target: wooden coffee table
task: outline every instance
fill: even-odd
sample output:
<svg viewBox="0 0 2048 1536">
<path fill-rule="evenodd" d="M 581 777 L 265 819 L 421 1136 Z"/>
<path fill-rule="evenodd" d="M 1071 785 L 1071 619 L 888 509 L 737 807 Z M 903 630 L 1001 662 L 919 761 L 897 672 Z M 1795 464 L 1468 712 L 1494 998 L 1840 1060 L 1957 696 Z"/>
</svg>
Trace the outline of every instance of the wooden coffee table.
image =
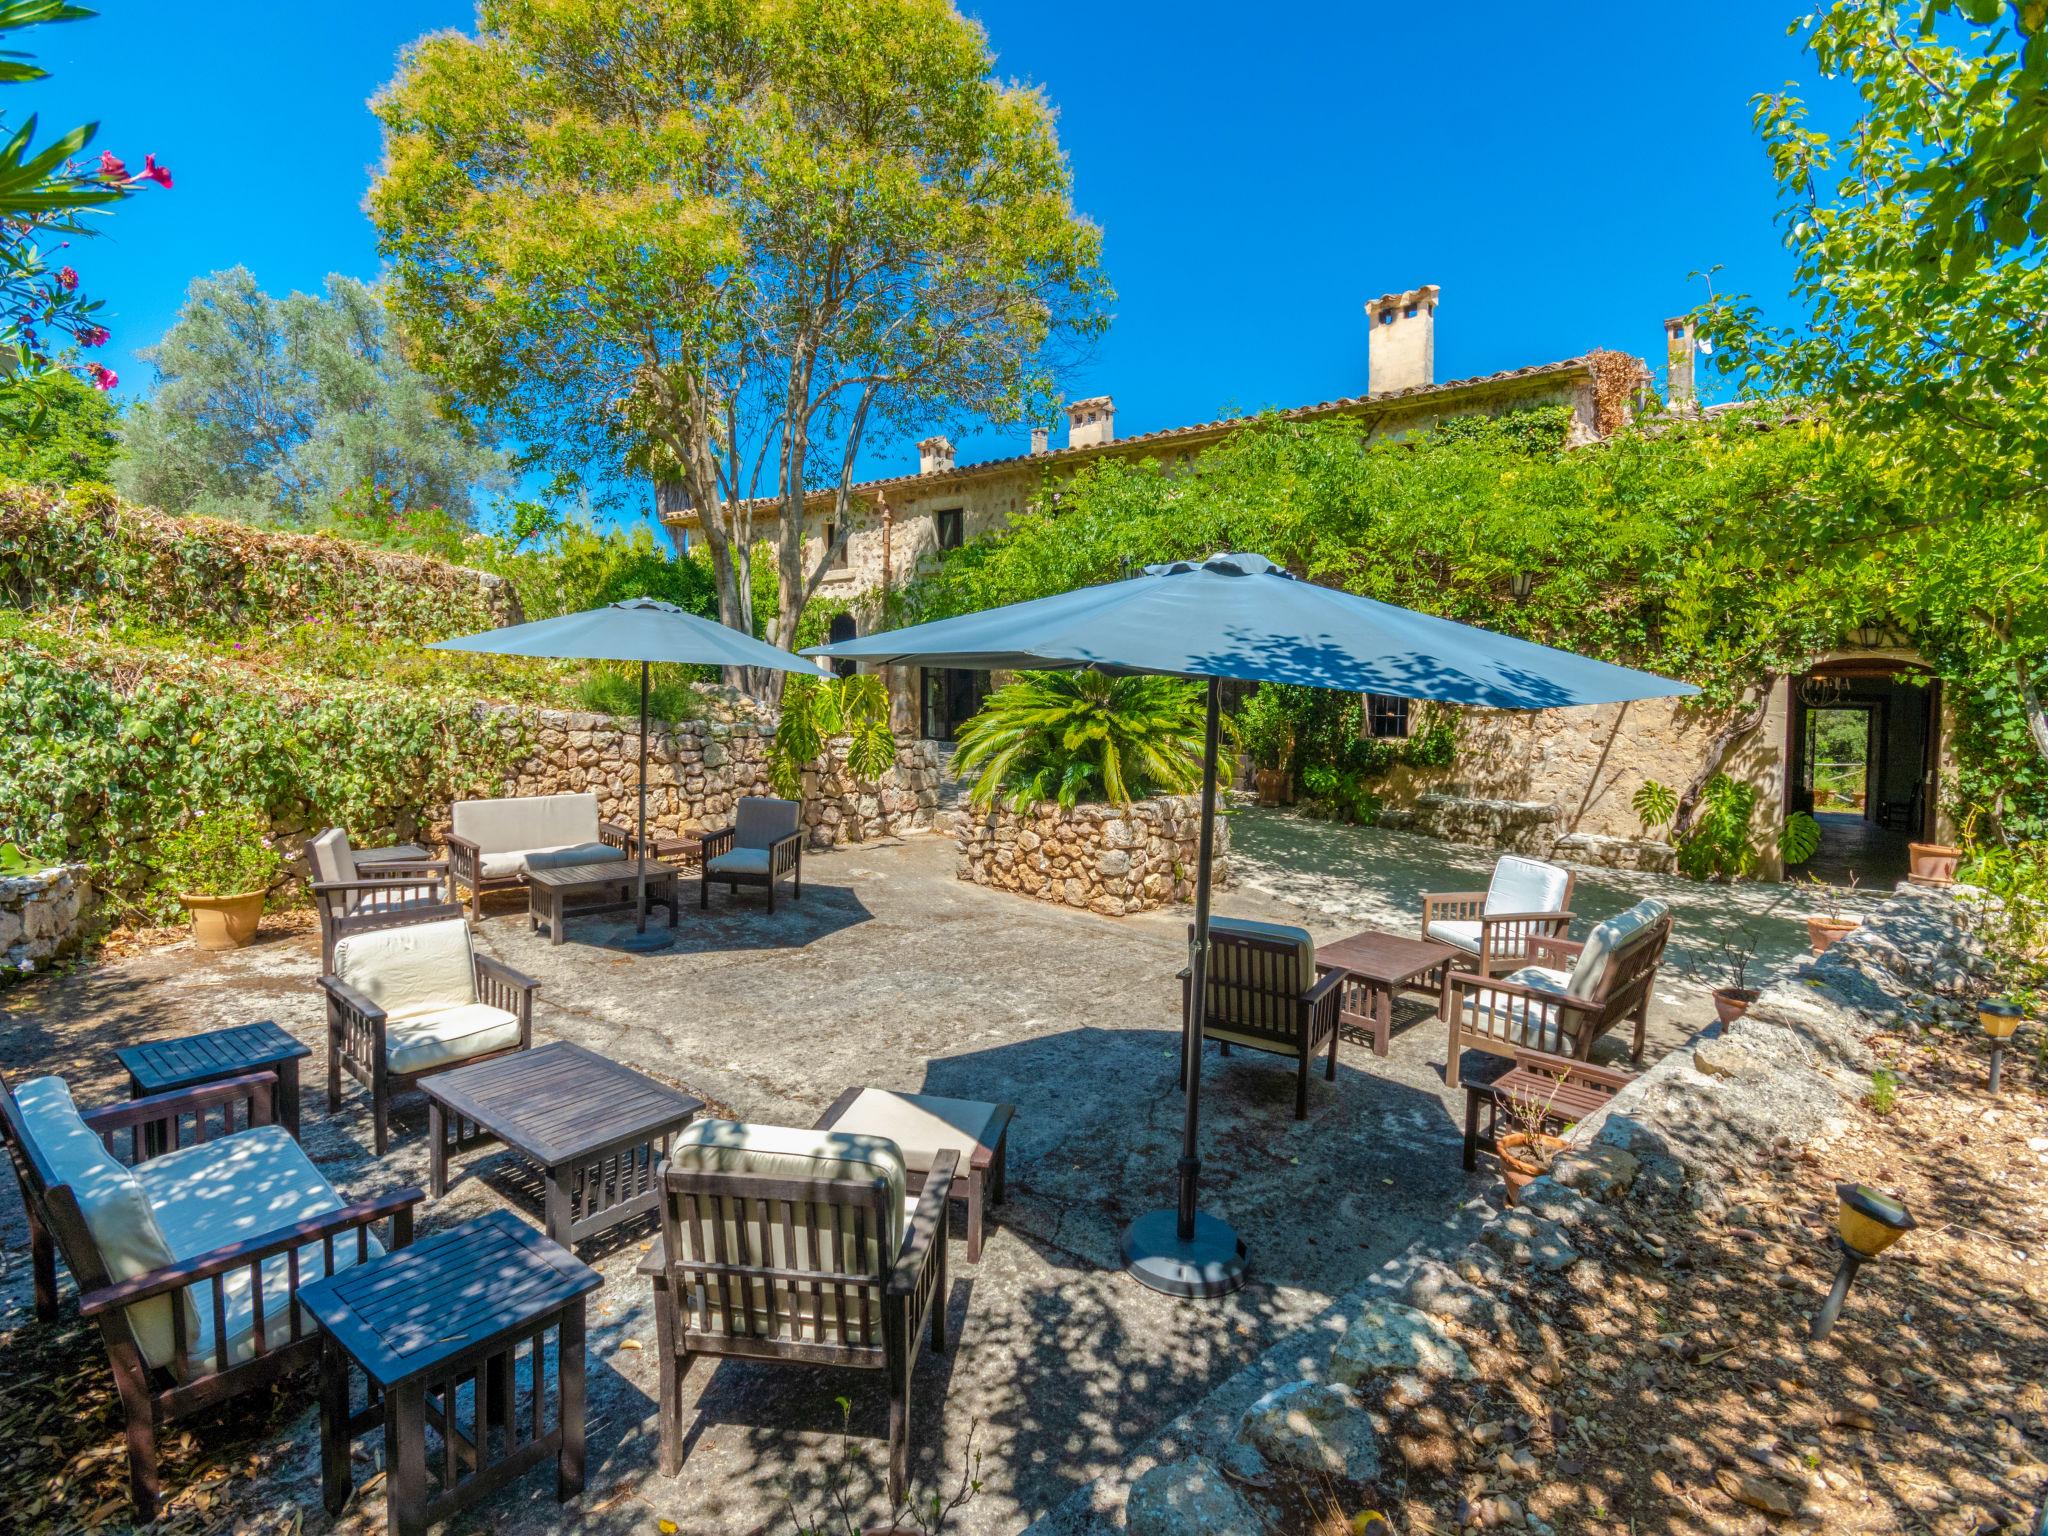
<svg viewBox="0 0 2048 1536">
<path fill-rule="evenodd" d="M 493 1136 L 541 1170 L 544 1182 L 544 1216 L 547 1235 L 564 1247 L 660 1205 L 660 1168 L 673 1138 L 703 1107 L 702 1101 L 571 1042 L 558 1042 L 429 1076 L 418 1083 L 429 1103 L 430 1193 L 437 1199 L 446 1193 L 450 1118 L 458 1147 Z"/>
<path fill-rule="evenodd" d="M 1452 946 L 1369 930 L 1318 948 L 1315 958 L 1319 972 L 1340 971 L 1347 977 L 1341 988 L 1339 1024 L 1368 1034 L 1375 1055 L 1386 1057 L 1390 1046 L 1392 998 L 1396 991 L 1420 992 L 1437 998 L 1439 1017 L 1443 1018 L 1447 971 L 1465 953 Z"/>
<path fill-rule="evenodd" d="M 131 1099 L 211 1083 L 248 1072 L 272 1070 L 278 1077 L 273 1116 L 296 1140 L 300 1135 L 299 1092 L 299 1061 L 312 1052 L 270 1019 L 203 1033 L 119 1048 L 114 1054 L 128 1073 Z M 146 1144 L 152 1156 L 163 1151 L 161 1128 L 145 1129 Z"/>
<path fill-rule="evenodd" d="M 630 858 L 531 870 L 525 876 L 530 896 L 529 916 L 530 930 L 547 921 L 553 946 L 563 943 L 566 916 L 636 910 L 637 864 Z M 670 928 L 676 927 L 678 908 L 675 890 L 680 871 L 671 866 L 650 860 L 646 866 L 647 900 L 650 907 L 658 903 L 667 906 Z"/>
</svg>

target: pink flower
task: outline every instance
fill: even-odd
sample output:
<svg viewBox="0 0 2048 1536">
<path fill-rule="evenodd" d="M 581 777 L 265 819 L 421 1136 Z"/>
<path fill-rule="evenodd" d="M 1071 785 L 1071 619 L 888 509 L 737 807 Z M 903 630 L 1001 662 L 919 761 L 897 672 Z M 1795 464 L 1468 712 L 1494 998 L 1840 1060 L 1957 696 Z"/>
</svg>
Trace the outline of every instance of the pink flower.
<svg viewBox="0 0 2048 1536">
<path fill-rule="evenodd" d="M 58 281 L 61 288 L 68 292 L 76 289 L 79 279 L 75 269 L 68 266 L 61 269 L 58 275 Z"/>
<path fill-rule="evenodd" d="M 110 334 L 104 327 L 88 326 L 78 333 L 78 339 L 81 345 L 88 347 L 97 347 L 105 345 L 110 338 Z"/>
<path fill-rule="evenodd" d="M 112 370 L 97 362 L 89 364 L 92 383 L 101 391 L 111 391 L 119 384 L 118 375 Z"/>
<path fill-rule="evenodd" d="M 170 189 L 173 184 L 172 176 L 167 167 L 159 166 L 153 153 L 146 155 L 145 166 L 142 177 L 156 182 L 166 189 Z"/>
<path fill-rule="evenodd" d="M 102 176 L 112 179 L 125 180 L 129 174 L 124 162 L 110 152 L 103 152 L 100 162 Z"/>
</svg>

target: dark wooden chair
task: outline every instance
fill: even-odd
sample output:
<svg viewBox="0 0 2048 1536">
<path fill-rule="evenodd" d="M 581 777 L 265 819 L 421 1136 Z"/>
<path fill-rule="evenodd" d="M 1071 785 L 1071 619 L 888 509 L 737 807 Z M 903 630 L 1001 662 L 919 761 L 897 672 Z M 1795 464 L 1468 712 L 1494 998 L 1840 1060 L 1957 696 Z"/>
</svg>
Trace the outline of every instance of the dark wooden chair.
<svg viewBox="0 0 2048 1536">
<path fill-rule="evenodd" d="M 1460 1057 L 1468 1047 L 1506 1058 L 1530 1049 L 1584 1061 L 1601 1035 L 1625 1021 L 1633 1025 L 1632 1060 L 1640 1064 L 1653 985 L 1671 930 L 1671 919 L 1662 902 L 1646 900 L 1595 927 L 1585 941 L 1535 937 L 1528 941 L 1531 964 L 1500 978 L 1455 972 L 1450 976 L 1448 1086 L 1460 1085 Z"/>
<path fill-rule="evenodd" d="M 398 861 L 359 866 L 345 832 L 334 827 L 308 843 L 307 851 L 313 875 L 311 890 L 320 922 L 323 973 L 332 971 L 335 942 L 349 934 L 462 914 L 447 861 Z"/>
<path fill-rule="evenodd" d="M 1490 1083 L 1468 1083 L 1462 1167 L 1475 1171 L 1478 1151 L 1497 1153 L 1500 1112 L 1518 1103 L 1523 1120 L 1540 1120 L 1546 1133 L 1577 1123 L 1604 1106 L 1615 1093 L 1635 1080 L 1635 1074 L 1541 1051 L 1516 1050 L 1510 1070 Z"/>
<path fill-rule="evenodd" d="M 794 899 L 801 899 L 802 828 L 799 802 L 752 796 L 739 799 L 734 826 L 701 834 L 700 908 L 708 908 L 708 893 L 712 883 L 723 883 L 733 895 L 741 885 L 758 886 L 766 891 L 768 912 L 774 911 L 776 883 L 790 879 Z"/>
<path fill-rule="evenodd" d="M 1576 877 L 1573 871 L 1537 860 L 1507 854 L 1498 859 L 1487 891 L 1422 894 L 1421 937 L 1460 949 L 1459 967 L 1484 976 L 1499 975 L 1531 963 L 1528 945 L 1533 938 L 1564 938 L 1575 915 L 1570 908 Z"/>
<path fill-rule="evenodd" d="M 1318 977 L 1313 939 L 1301 928 L 1220 917 L 1211 919 L 1209 964 L 1201 1040 L 1216 1040 L 1224 1057 L 1234 1044 L 1295 1059 L 1297 1075 L 1295 1118 L 1306 1119 L 1310 1065 L 1319 1050 L 1326 1052 L 1325 1080 L 1335 1079 L 1340 1005 L 1345 973 L 1333 970 Z M 1190 972 L 1181 971 L 1184 1028 L 1192 1001 Z M 1199 1041 L 1193 1062 L 1183 1062 L 1183 1072 L 1199 1069 Z"/>
<path fill-rule="evenodd" d="M 885 1371 L 890 1394 L 888 1483 L 891 1511 L 901 1507 L 906 1489 L 911 1377 L 927 1327 L 932 1349 L 946 1349 L 947 1205 L 958 1162 L 955 1151 L 939 1151 L 911 1202 L 909 1179 L 894 1145 L 879 1138 L 701 1120 L 679 1135 L 663 1173 L 662 1237 L 639 1266 L 654 1286 L 661 1378 L 660 1467 L 666 1477 L 681 1471 L 684 1443 L 683 1388 L 698 1356 Z"/>
<path fill-rule="evenodd" d="M 375 1151 L 381 1156 L 388 1148 L 391 1099 L 429 1074 L 530 1047 L 533 1003 L 539 982 L 472 948 L 467 921 L 458 913 L 438 921 L 355 933 L 336 942 L 334 971 L 319 978 L 327 997 L 328 1031 L 327 1094 L 329 1111 L 338 1110 L 343 1070 L 372 1092 Z"/>
<path fill-rule="evenodd" d="M 80 1113 L 60 1078 L 37 1079 L 14 1090 L 0 1077 L 0 1127 L 27 1211 L 37 1316 L 48 1322 L 58 1315 L 55 1258 L 60 1252 L 80 1291 L 79 1310 L 100 1329 L 123 1409 L 133 1507 L 139 1524 L 155 1519 L 160 1495 L 156 1450 L 158 1429 L 318 1362 L 320 1335 L 296 1301 L 300 1286 L 379 1252 L 371 1228 L 388 1220 L 390 1246 L 409 1244 L 418 1188 L 404 1188 L 370 1201 L 344 1203 L 271 1116 L 275 1073 L 259 1072 Z"/>
</svg>

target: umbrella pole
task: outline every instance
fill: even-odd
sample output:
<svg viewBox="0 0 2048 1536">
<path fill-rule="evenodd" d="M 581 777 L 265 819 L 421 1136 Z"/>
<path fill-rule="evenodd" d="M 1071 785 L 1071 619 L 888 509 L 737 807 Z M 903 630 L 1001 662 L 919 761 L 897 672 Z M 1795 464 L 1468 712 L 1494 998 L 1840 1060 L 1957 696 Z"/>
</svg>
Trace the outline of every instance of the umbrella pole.
<svg viewBox="0 0 2048 1536">
<path fill-rule="evenodd" d="M 1209 953 L 1210 883 L 1212 877 L 1220 732 L 1221 680 L 1208 679 L 1203 766 L 1202 810 L 1193 932 L 1190 941 L 1188 1007 L 1184 1009 L 1182 1051 L 1185 1111 L 1176 1207 L 1148 1212 L 1125 1229 L 1122 1246 L 1126 1270 L 1143 1285 L 1165 1294 L 1186 1298 L 1214 1298 L 1229 1294 L 1244 1284 L 1247 1259 L 1245 1246 L 1228 1223 L 1197 1209 L 1200 1162 L 1198 1157 L 1200 1057 Z"/>
<path fill-rule="evenodd" d="M 637 835 L 637 857 L 636 932 L 645 934 L 647 916 L 645 867 L 647 847 L 646 811 L 647 807 L 648 743 L 650 695 L 650 666 L 644 659 L 640 665 L 640 736 Z"/>
</svg>

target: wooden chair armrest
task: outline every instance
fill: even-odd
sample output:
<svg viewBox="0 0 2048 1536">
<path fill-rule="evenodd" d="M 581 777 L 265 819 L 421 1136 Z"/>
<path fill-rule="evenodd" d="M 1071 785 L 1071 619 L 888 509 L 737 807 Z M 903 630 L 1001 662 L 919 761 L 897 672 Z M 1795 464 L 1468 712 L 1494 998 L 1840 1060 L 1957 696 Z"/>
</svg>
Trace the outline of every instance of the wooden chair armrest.
<svg viewBox="0 0 2048 1536">
<path fill-rule="evenodd" d="M 272 1124 L 273 1095 L 278 1076 L 273 1070 L 260 1070 L 206 1084 L 128 1100 L 81 1112 L 80 1117 L 90 1131 L 101 1133 L 164 1119 L 175 1113 L 198 1110 L 241 1099 L 250 1099 L 253 1108 L 260 1106 L 260 1122 L 252 1113 L 252 1123 Z"/>
<path fill-rule="evenodd" d="M 731 845 L 736 833 L 736 826 L 703 832 L 702 836 L 701 849 L 702 858 L 708 859 L 727 850 Z"/>
<path fill-rule="evenodd" d="M 1462 910 L 1471 916 L 1470 909 L 1475 906 L 1483 909 L 1486 891 L 1471 892 L 1426 892 L 1421 895 L 1425 922 L 1438 914 L 1437 908 L 1448 909 L 1454 912 Z"/>
<path fill-rule="evenodd" d="M 1565 963 L 1558 968 L 1569 969 L 1584 947 L 1584 940 L 1573 940 L 1560 936 L 1532 935 L 1527 942 L 1527 956 L 1532 963 L 1537 963 L 1540 954 Z"/>
<path fill-rule="evenodd" d="M 658 1232 L 654 1237 L 648 1252 L 642 1256 L 636 1266 L 636 1274 L 650 1278 L 659 1278 L 666 1275 L 665 1239 Z"/>
<path fill-rule="evenodd" d="M 1597 1013 L 1604 1006 L 1598 1001 L 1576 997 L 1500 978 L 1487 978 L 1471 973 L 1453 971 L 1450 975 L 1450 986 L 1458 996 L 1457 1005 L 1462 1007 L 1464 994 L 1486 992 L 1553 1005 L 1565 1010 L 1581 1013 Z"/>
<path fill-rule="evenodd" d="M 934 1243 L 946 1241 L 947 1204 L 957 1170 L 958 1152 L 945 1148 L 934 1155 L 933 1165 L 906 1226 L 905 1236 L 887 1287 L 887 1295 L 911 1295 Z"/>
<path fill-rule="evenodd" d="M 495 958 L 480 952 L 474 954 L 473 959 L 480 981 L 485 977 L 491 977 L 506 986 L 530 994 L 537 990 L 541 983 Z"/>
<path fill-rule="evenodd" d="M 362 1017 L 367 1022 L 380 1025 L 387 1016 L 382 1008 L 337 976 L 329 974 L 319 977 L 319 984 L 339 1006 Z"/>
<path fill-rule="evenodd" d="M 1561 922 L 1568 926 L 1577 914 L 1569 910 L 1547 910 L 1527 913 L 1483 913 L 1480 919 L 1482 926 L 1515 923 L 1531 923 L 1549 921 Z"/>
<path fill-rule="evenodd" d="M 608 845 L 621 848 L 630 848 L 634 835 L 633 828 L 614 822 L 601 820 L 598 825 L 599 839 Z"/>
<path fill-rule="evenodd" d="M 410 1239 L 410 1209 L 424 1199 L 424 1191 L 408 1186 L 372 1200 L 354 1203 L 264 1234 L 203 1253 L 93 1291 L 80 1298 L 80 1313 L 90 1316 L 176 1290 L 251 1265 L 333 1235 L 355 1230 L 388 1216 L 395 1220 L 393 1247 L 404 1247 Z"/>
</svg>

